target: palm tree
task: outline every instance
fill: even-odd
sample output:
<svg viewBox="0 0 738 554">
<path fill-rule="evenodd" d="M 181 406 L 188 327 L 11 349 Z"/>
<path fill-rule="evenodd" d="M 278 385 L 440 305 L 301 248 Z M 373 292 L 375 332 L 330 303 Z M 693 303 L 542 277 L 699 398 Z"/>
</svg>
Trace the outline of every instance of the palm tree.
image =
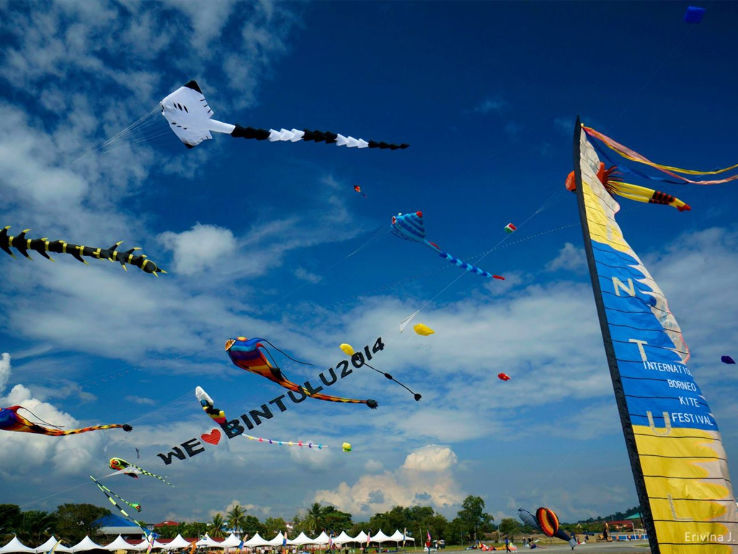
<svg viewBox="0 0 738 554">
<path fill-rule="evenodd" d="M 303 520 L 303 524 L 314 536 L 318 534 L 319 530 L 322 528 L 323 510 L 319 503 L 314 503 L 307 512 L 305 517 Z"/>
<path fill-rule="evenodd" d="M 247 523 L 246 518 L 246 510 L 237 503 L 227 515 L 228 517 L 227 521 L 229 526 L 233 529 L 234 533 L 238 536 L 240 536 L 240 530 L 242 530 Z"/>
<path fill-rule="evenodd" d="M 224 535 L 222 528 L 224 524 L 224 519 L 220 513 L 216 513 L 211 523 L 208 527 L 208 533 L 210 537 L 215 538 L 222 538 Z"/>
</svg>

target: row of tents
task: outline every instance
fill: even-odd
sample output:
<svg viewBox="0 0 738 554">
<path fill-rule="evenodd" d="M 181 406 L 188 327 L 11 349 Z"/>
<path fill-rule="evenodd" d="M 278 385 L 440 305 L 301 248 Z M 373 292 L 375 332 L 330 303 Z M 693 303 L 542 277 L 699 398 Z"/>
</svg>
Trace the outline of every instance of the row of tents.
<svg viewBox="0 0 738 554">
<path fill-rule="evenodd" d="M 219 540 L 211 538 L 206 534 L 200 541 L 188 540 L 179 535 L 173 539 L 155 540 L 152 549 L 159 549 L 169 551 L 191 548 L 194 541 L 197 547 L 226 549 L 231 548 L 249 548 L 318 545 L 316 546 L 375 543 L 394 542 L 398 544 L 408 541 L 414 542 L 414 538 L 405 535 L 397 529 L 391 536 L 386 535 L 381 530 L 371 536 L 362 531 L 353 538 L 343 531 L 336 537 L 331 537 L 324 531 L 313 539 L 301 532 L 295 539 L 288 539 L 281 531 L 271 540 L 263 539 L 258 533 L 244 542 L 232 533 L 225 539 Z M 57 553 L 74 553 L 98 549 L 110 551 L 124 550 L 129 551 L 146 551 L 150 545 L 144 540 L 129 542 L 119 535 L 111 543 L 104 546 L 97 544 L 87 536 L 74 546 L 68 547 L 61 544 L 53 536 L 37 547 L 32 548 L 23 544 L 15 537 L 0 549 L 0 554 L 22 553 L 45 554 L 53 550 Z"/>
</svg>

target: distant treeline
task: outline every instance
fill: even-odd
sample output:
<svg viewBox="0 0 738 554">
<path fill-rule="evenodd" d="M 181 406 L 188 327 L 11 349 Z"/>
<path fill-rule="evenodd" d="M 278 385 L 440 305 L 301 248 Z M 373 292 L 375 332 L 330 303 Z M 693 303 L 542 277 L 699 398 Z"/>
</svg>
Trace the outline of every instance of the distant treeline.
<svg viewBox="0 0 738 554">
<path fill-rule="evenodd" d="M 324 531 L 337 535 L 343 530 L 353 537 L 362 530 L 368 533 L 380 530 L 390 534 L 398 529 L 415 538 L 415 545 L 423 545 L 429 532 L 433 539 L 444 539 L 447 544 L 463 544 L 490 538 L 496 530 L 503 536 L 533 534 L 535 530 L 512 518 L 505 518 L 497 525 L 491 515 L 485 512 L 485 502 L 480 496 L 466 496 L 455 518 L 449 520 L 429 506 L 395 507 L 386 512 L 373 515 L 368 521 L 354 522 L 351 515 L 332 506 L 315 503 L 307 510 L 299 512 L 293 517 L 291 539 L 302 531 L 312 538 Z M 6 544 L 15 534 L 25 544 L 35 547 L 53 535 L 68 545 L 75 544 L 87 535 L 93 538 L 99 534 L 99 529 L 92 523 L 111 511 L 89 504 L 65 504 L 58 506 L 55 512 L 23 511 L 15 504 L 0 504 L 0 544 Z M 257 533 L 268 539 L 287 529 L 287 522 L 282 518 L 269 517 L 263 520 L 247 513 L 246 508 L 236 505 L 224 515 L 217 513 L 210 522 L 184 522 L 177 525 L 160 527 L 155 530 L 163 538 L 173 538 L 178 534 L 189 538 L 202 536 L 207 533 L 214 538 L 222 538 L 232 531 L 243 536 L 252 536 Z M 640 511 L 636 507 L 602 517 L 562 524 L 565 529 L 576 532 L 601 532 L 603 521 L 621 520 Z"/>
</svg>

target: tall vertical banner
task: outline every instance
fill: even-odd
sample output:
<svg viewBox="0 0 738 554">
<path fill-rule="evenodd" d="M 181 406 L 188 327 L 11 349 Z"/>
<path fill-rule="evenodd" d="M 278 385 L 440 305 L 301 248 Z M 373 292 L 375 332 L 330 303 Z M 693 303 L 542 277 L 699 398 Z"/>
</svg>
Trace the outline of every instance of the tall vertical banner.
<svg viewBox="0 0 738 554">
<path fill-rule="evenodd" d="M 637 255 L 626 241 L 614 217 L 620 207 L 596 176 L 600 161 L 577 119 L 574 137 L 574 167 L 577 198 L 587 258 L 601 330 L 618 409 L 644 521 L 653 554 L 669 554 L 699 552 L 719 553 L 738 552 L 738 516 L 725 453 L 716 421 L 687 364 L 689 351 L 676 320 L 662 292 Z"/>
</svg>

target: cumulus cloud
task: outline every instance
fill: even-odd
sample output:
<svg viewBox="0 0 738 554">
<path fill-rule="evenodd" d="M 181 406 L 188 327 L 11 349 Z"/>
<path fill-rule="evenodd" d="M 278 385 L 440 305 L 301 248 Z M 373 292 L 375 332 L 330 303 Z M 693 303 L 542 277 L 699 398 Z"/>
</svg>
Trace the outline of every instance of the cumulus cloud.
<svg viewBox="0 0 738 554">
<path fill-rule="evenodd" d="M 0 392 L 4 389 L 8 381 L 10 374 L 11 369 L 10 360 L 10 353 L 2 353 L 0 356 Z"/>
<path fill-rule="evenodd" d="M 582 272 L 586 270 L 587 266 L 585 253 L 583 248 L 575 247 L 571 242 L 566 242 L 555 258 L 547 263 L 545 267 L 546 271 L 554 271 L 563 270 L 575 272 Z"/>
<path fill-rule="evenodd" d="M 0 473 L 6 478 L 14 478 L 34 472 L 42 467 L 47 468 L 51 465 L 53 469 L 63 474 L 75 473 L 81 466 L 90 462 L 94 452 L 103 440 L 94 432 L 66 437 L 56 437 L 10 432 L 3 437 L 3 447 L 0 451 Z M 73 417 L 50 404 L 37 399 L 27 387 L 21 384 L 14 385 L 9 391 L 5 391 L 5 387 L 10 379 L 11 373 L 11 356 L 5 352 L 0 359 L 0 406 L 21 405 L 26 411 L 20 413 L 33 421 L 37 418 L 65 428 L 80 427 L 79 422 Z"/>
<path fill-rule="evenodd" d="M 328 503 L 350 513 L 366 515 L 387 510 L 396 505 L 407 506 L 420 503 L 429 504 L 437 508 L 443 508 L 460 503 L 464 496 L 453 474 L 453 468 L 457 463 L 457 456 L 450 448 L 432 445 L 428 445 L 412 452 L 407 456 L 402 466 L 394 471 L 385 471 L 384 473 L 363 475 L 352 486 L 343 481 L 335 490 L 318 490 L 315 495 L 315 501 Z"/>
<path fill-rule="evenodd" d="M 205 225 L 198 223 L 190 230 L 179 233 L 169 232 L 162 233 L 159 237 L 162 243 L 168 248 L 174 252 L 174 270 L 183 275 L 192 275 L 210 269 L 224 257 L 235 252 L 237 245 L 236 240 L 232 232 L 228 229 L 211 225 Z"/>
</svg>

